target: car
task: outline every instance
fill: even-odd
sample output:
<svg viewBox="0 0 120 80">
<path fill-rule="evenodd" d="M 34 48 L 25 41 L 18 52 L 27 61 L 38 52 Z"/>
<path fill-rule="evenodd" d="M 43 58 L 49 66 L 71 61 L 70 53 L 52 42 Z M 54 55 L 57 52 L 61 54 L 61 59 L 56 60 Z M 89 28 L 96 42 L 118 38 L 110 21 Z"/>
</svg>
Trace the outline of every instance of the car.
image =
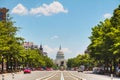
<svg viewBox="0 0 120 80">
<path fill-rule="evenodd" d="M 23 74 L 27 73 L 31 73 L 31 69 L 27 68 L 26 69 L 25 68 L 23 72 L 25 73 Z"/>
<path fill-rule="evenodd" d="M 78 72 L 83 72 L 84 70 L 80 68 L 79 67 Z"/>
<path fill-rule="evenodd" d="M 120 77 L 120 69 L 117 69 L 116 72 L 116 76 Z"/>
<path fill-rule="evenodd" d="M 99 67 L 94 67 L 93 69 L 93 73 L 98 74 L 104 74 L 104 69 Z"/>
<path fill-rule="evenodd" d="M 37 68 L 35 70 L 39 71 L 43 71 L 45 70 L 41 67 Z"/>
<path fill-rule="evenodd" d="M 78 72 L 83 72 L 85 70 L 85 66 L 83 65 L 81 65 L 78 70 Z"/>
<path fill-rule="evenodd" d="M 46 71 L 52 71 L 54 69 L 52 68 L 46 68 Z"/>
</svg>

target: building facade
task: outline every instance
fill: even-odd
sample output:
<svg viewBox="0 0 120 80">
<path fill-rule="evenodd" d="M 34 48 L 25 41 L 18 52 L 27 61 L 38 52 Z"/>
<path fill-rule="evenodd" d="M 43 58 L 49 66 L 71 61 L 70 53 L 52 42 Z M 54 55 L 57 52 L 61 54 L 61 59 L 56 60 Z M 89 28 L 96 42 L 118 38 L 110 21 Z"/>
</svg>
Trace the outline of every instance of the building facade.
<svg viewBox="0 0 120 80">
<path fill-rule="evenodd" d="M 26 49 L 38 49 L 38 45 L 33 44 L 33 42 L 24 42 L 23 47 Z"/>
<path fill-rule="evenodd" d="M 60 51 L 58 51 L 56 56 L 55 63 L 57 65 L 58 69 L 63 70 L 67 68 L 66 63 L 66 62 L 63 51 L 62 50 L 60 45 L 59 50 Z"/>
<path fill-rule="evenodd" d="M 47 56 L 47 52 L 45 52 L 44 53 L 43 48 L 41 44 L 39 48 L 38 45 L 33 44 L 33 42 L 24 42 L 23 47 L 26 49 L 39 49 L 40 52 L 43 56 Z"/>
</svg>

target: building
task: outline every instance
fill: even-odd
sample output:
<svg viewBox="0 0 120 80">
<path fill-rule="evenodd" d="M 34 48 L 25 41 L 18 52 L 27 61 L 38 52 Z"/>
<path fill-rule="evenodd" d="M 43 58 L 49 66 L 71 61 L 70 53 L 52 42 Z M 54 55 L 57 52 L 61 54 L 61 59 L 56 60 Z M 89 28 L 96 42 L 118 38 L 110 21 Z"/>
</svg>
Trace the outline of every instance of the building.
<svg viewBox="0 0 120 80">
<path fill-rule="evenodd" d="M 60 45 L 59 50 L 60 51 L 58 51 L 56 56 L 55 63 L 59 69 L 63 70 L 66 69 L 67 65 L 66 67 L 66 62 L 63 51 L 62 50 Z"/>
<path fill-rule="evenodd" d="M 43 49 L 42 45 L 40 45 L 39 49 L 42 54 L 42 55 L 47 56 L 48 53 L 43 51 Z"/>
<path fill-rule="evenodd" d="M 26 49 L 38 49 L 38 45 L 33 44 L 33 42 L 24 42 L 23 47 Z"/>
<path fill-rule="evenodd" d="M 0 8 L 0 21 L 6 21 L 6 15 L 9 10 L 5 8 Z"/>
<path fill-rule="evenodd" d="M 44 56 L 47 56 L 47 52 L 45 52 L 44 53 L 43 48 L 41 44 L 39 48 L 38 45 L 33 44 L 33 42 L 24 42 L 23 47 L 26 49 L 39 49 L 41 54 Z"/>
</svg>

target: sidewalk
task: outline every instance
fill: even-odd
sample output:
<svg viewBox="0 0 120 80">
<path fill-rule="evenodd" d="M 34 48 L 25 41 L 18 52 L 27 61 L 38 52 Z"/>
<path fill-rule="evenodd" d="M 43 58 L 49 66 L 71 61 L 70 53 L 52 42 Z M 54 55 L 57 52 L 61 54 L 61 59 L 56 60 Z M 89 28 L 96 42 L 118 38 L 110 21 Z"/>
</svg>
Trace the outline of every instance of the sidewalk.
<svg viewBox="0 0 120 80">
<path fill-rule="evenodd" d="M 120 80 L 120 77 L 116 77 L 112 75 L 108 74 L 110 75 L 105 75 L 97 74 L 93 74 L 92 71 L 84 71 L 84 74 L 88 76 L 90 76 L 88 77 L 89 79 L 86 80 L 89 80 L 90 78 L 90 77 L 94 77 L 97 78 L 94 80 Z"/>
<path fill-rule="evenodd" d="M 12 80 L 15 76 L 17 74 L 23 74 L 23 71 L 19 72 L 11 73 L 6 73 L 0 74 L 0 80 Z"/>
</svg>

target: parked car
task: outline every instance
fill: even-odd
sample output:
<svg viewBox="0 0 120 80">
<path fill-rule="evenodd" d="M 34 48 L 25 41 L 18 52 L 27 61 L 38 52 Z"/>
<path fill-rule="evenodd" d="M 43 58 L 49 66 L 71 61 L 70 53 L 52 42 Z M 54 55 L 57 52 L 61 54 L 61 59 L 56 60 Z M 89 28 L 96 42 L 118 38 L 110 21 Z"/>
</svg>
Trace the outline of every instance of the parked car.
<svg viewBox="0 0 120 80">
<path fill-rule="evenodd" d="M 94 67 L 93 69 L 93 73 L 98 74 L 104 74 L 104 70 L 102 68 L 98 67 Z"/>
<path fill-rule="evenodd" d="M 84 70 L 80 68 L 79 67 L 78 72 L 83 72 Z"/>
<path fill-rule="evenodd" d="M 52 71 L 54 69 L 52 68 L 46 68 L 46 71 Z"/>
<path fill-rule="evenodd" d="M 116 72 L 116 76 L 120 77 L 120 69 L 117 69 Z"/>
<path fill-rule="evenodd" d="M 26 73 L 31 73 L 31 69 L 29 68 L 25 68 L 27 69 L 24 69 L 23 73 L 24 71 L 24 75 Z"/>
<path fill-rule="evenodd" d="M 38 68 L 36 68 L 36 70 L 41 71 L 45 70 L 41 67 Z"/>
</svg>

